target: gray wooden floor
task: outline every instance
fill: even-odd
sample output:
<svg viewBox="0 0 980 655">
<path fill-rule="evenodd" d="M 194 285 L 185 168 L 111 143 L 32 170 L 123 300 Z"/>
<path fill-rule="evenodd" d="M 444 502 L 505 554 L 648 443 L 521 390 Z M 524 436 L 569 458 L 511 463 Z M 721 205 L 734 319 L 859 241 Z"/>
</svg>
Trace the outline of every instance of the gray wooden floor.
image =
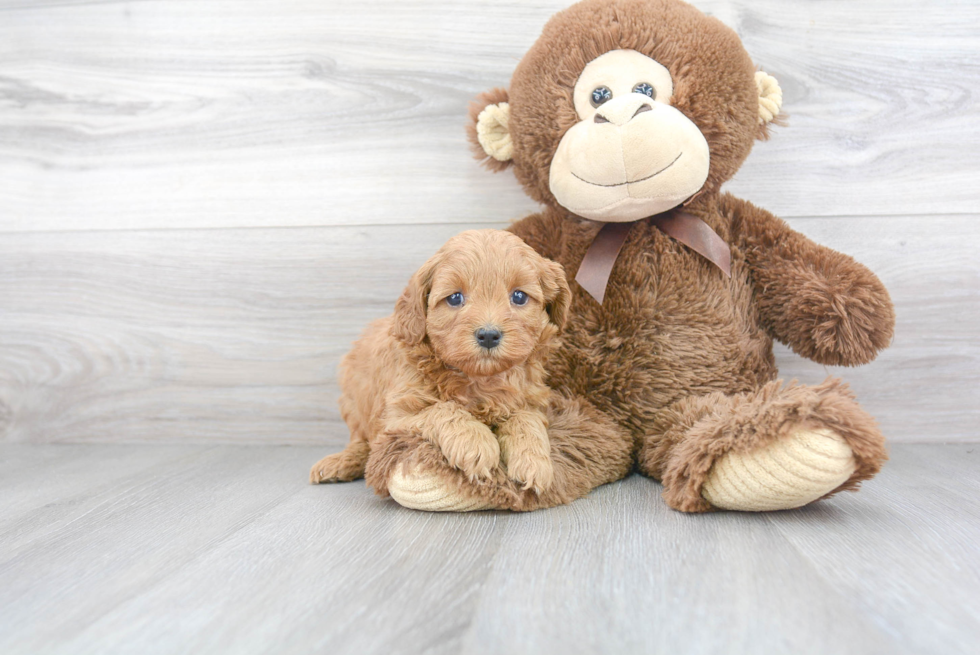
<svg viewBox="0 0 980 655">
<path fill-rule="evenodd" d="M 306 469 L 323 450 L 310 447 L 0 444 L 0 652 L 5 653 L 524 653 L 967 653 L 980 641 L 980 445 L 897 444 L 885 471 L 862 490 L 798 511 L 761 515 L 725 513 L 694 516 L 669 511 L 660 498 L 660 485 L 636 475 L 568 506 L 524 515 L 489 513 L 441 515 L 410 511 L 375 496 L 361 483 L 315 487 L 305 485 Z"/>
</svg>

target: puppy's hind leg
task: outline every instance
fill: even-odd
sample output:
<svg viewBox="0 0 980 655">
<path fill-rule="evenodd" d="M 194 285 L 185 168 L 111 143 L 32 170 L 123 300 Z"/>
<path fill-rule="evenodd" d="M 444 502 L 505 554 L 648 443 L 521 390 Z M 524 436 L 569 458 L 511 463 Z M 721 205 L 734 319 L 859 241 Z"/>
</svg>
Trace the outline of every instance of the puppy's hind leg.
<svg viewBox="0 0 980 655">
<path fill-rule="evenodd" d="M 358 439 L 353 441 L 341 452 L 323 458 L 314 465 L 310 472 L 310 483 L 314 484 L 334 482 L 346 482 L 364 477 L 365 467 L 369 454 L 370 449 L 367 441 Z"/>
</svg>

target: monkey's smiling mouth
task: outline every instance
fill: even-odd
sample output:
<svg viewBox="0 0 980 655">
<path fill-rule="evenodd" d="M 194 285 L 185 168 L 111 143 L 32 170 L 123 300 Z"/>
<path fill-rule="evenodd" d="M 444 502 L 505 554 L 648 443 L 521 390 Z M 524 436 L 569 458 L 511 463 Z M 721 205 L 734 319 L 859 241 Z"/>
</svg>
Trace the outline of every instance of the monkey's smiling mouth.
<svg viewBox="0 0 980 655">
<path fill-rule="evenodd" d="M 662 173 L 673 166 L 681 157 L 684 154 L 682 150 L 674 160 L 661 169 L 643 178 L 637 180 L 620 182 L 621 183 L 609 184 L 602 184 L 591 182 L 579 176 L 573 171 L 570 172 L 574 177 L 587 184 L 600 187 L 612 188 L 642 182 L 650 179 Z"/>
</svg>

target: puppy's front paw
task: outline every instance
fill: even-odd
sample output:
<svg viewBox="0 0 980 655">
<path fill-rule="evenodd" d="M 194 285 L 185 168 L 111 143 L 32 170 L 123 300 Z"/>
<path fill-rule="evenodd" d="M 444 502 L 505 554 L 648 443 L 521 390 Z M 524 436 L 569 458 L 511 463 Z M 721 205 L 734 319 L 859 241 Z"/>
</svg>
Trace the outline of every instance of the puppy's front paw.
<svg viewBox="0 0 980 655">
<path fill-rule="evenodd" d="M 500 464 L 500 449 L 496 438 L 489 428 L 481 424 L 476 424 L 442 441 L 441 448 L 450 465 L 464 472 L 471 480 L 488 479 L 492 478 L 492 471 Z"/>
<path fill-rule="evenodd" d="M 508 477 L 523 484 L 523 490 L 533 489 L 537 494 L 547 490 L 552 486 L 554 479 L 554 470 L 552 461 L 549 457 L 530 453 L 526 453 L 521 456 L 512 456 L 507 464 Z"/>
</svg>

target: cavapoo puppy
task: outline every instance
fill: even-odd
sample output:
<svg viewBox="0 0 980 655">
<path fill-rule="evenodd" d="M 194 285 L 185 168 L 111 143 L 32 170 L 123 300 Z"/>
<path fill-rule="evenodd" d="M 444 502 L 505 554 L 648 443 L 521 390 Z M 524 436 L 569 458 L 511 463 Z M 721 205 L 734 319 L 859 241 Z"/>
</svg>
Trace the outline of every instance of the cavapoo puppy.
<svg viewBox="0 0 980 655">
<path fill-rule="evenodd" d="M 550 397 L 544 366 L 565 321 L 569 303 L 569 288 L 561 266 L 540 256 L 517 236 L 500 230 L 471 230 L 452 238 L 414 275 L 395 306 L 394 314 L 371 324 L 340 365 L 341 413 L 351 432 L 351 442 L 344 451 L 321 459 L 310 471 L 311 483 L 348 481 L 363 477 L 371 449 L 379 435 L 417 435 L 434 443 L 452 465 L 474 480 L 489 479 L 501 463 L 510 478 L 540 493 L 552 486 L 553 472 L 545 413 Z"/>
</svg>

